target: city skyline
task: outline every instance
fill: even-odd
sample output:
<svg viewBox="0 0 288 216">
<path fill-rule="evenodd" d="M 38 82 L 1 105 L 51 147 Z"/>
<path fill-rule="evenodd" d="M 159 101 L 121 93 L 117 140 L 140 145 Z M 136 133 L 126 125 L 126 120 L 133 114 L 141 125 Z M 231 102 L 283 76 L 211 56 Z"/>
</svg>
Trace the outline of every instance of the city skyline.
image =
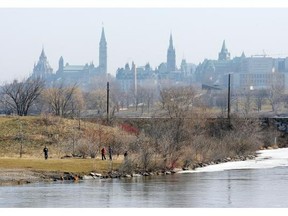
<svg viewBox="0 0 288 216">
<path fill-rule="evenodd" d="M 172 33 L 176 56 L 176 64 L 179 68 L 182 59 L 185 58 L 187 62 L 197 65 L 205 59 L 217 59 L 224 39 L 232 58 L 241 55 L 243 51 L 248 56 L 264 53 L 275 58 L 288 56 L 288 34 L 285 30 L 285 22 L 288 17 L 287 9 L 264 8 L 260 9 L 250 8 L 140 8 L 99 8 L 55 9 L 51 8 L 33 9 L 25 8 L 15 9 L 1 8 L 0 17 L 1 21 L 0 26 L 2 34 L 0 42 L 0 61 L 2 72 L 1 83 L 15 79 L 26 78 L 31 75 L 34 63 L 36 63 L 43 47 L 54 73 L 57 71 L 59 58 L 63 56 L 65 64 L 82 65 L 93 62 L 97 66 L 99 57 L 98 50 L 102 27 L 104 27 L 107 42 L 108 72 L 115 76 L 116 70 L 128 63 L 135 62 L 136 66 L 144 66 L 148 61 L 153 68 L 166 61 L 166 56 L 169 43 L 170 32 Z"/>
</svg>

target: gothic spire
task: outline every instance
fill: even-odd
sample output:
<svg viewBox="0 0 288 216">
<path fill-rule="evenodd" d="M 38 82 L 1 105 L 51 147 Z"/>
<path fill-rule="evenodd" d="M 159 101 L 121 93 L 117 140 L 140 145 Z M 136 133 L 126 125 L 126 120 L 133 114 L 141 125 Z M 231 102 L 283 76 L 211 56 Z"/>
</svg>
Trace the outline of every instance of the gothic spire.
<svg viewBox="0 0 288 216">
<path fill-rule="evenodd" d="M 102 25 L 102 30 L 101 37 L 99 45 L 99 66 L 100 72 L 106 74 L 107 72 L 107 44 L 105 36 L 104 28 Z"/>
<path fill-rule="evenodd" d="M 172 33 L 170 33 L 169 45 L 169 49 L 173 49 L 173 44 Z"/>
<path fill-rule="evenodd" d="M 222 46 L 221 51 L 218 55 L 218 60 L 230 60 L 230 53 L 229 53 L 227 48 L 226 47 L 225 41 L 224 39 Z"/>
<path fill-rule="evenodd" d="M 47 59 L 47 58 L 44 51 L 44 47 L 42 45 L 42 51 L 41 52 L 40 59 Z"/>
<path fill-rule="evenodd" d="M 227 50 L 225 42 L 225 41 L 224 39 L 222 46 L 221 52 L 225 52 Z"/>
<path fill-rule="evenodd" d="M 171 34 L 170 32 L 169 47 L 167 53 L 167 70 L 168 72 L 175 71 L 176 67 L 176 59 L 175 50 L 173 46 L 172 32 Z"/>
<path fill-rule="evenodd" d="M 105 36 L 104 27 L 102 27 L 102 31 L 101 35 L 100 44 L 106 44 L 106 40 Z"/>
</svg>

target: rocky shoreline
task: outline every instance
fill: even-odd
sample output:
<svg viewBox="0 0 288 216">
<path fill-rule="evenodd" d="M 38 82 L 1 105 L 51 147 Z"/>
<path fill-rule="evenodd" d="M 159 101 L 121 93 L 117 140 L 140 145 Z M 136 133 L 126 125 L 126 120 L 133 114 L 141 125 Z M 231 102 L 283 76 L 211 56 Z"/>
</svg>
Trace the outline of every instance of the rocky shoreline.
<svg viewBox="0 0 288 216">
<path fill-rule="evenodd" d="M 252 160 L 256 158 L 256 154 L 252 155 L 244 156 L 239 156 L 234 158 L 230 158 L 230 157 L 209 162 L 205 163 L 196 163 L 192 164 L 188 167 L 181 168 L 177 168 L 170 170 L 152 171 L 154 172 L 141 171 L 129 174 L 116 171 L 109 172 L 105 174 L 101 173 L 90 172 L 89 174 L 82 174 L 82 175 L 66 172 L 39 171 L 23 169 L 0 169 L 0 186 L 6 186 L 26 184 L 40 182 L 63 181 L 71 181 L 88 180 L 108 178 L 128 178 L 145 176 L 162 175 L 169 175 L 174 174 L 182 170 L 195 170 L 196 168 L 203 167 L 216 164 L 229 162 L 234 161 L 239 161 Z"/>
</svg>

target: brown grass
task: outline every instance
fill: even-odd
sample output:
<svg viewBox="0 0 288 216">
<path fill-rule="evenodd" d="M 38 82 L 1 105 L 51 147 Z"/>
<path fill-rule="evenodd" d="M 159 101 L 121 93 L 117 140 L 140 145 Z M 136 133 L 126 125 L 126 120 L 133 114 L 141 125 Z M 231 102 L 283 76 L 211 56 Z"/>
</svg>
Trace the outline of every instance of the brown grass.
<svg viewBox="0 0 288 216">
<path fill-rule="evenodd" d="M 112 169 L 114 170 L 118 168 L 122 163 L 122 159 L 117 159 L 112 161 L 108 160 L 103 161 L 99 159 L 49 159 L 47 160 L 35 158 L 0 158 L 0 169 L 25 169 L 39 171 L 50 171 L 69 172 L 83 174 L 87 173 L 92 172 L 106 173 Z"/>
<path fill-rule="evenodd" d="M 28 116 L 26 117 L 13 116 L 9 117 L 0 117 L 0 157 L 19 157 L 21 142 L 23 147 L 23 157 L 26 158 L 43 158 L 43 149 L 46 144 L 49 149 L 49 157 L 58 158 L 63 156 L 67 153 L 64 150 L 66 146 L 72 146 L 72 139 L 76 134 L 82 138 L 89 138 L 91 134 L 97 134 L 99 130 L 101 130 L 102 136 L 102 141 L 103 145 L 108 146 L 111 138 L 113 134 L 117 134 L 120 129 L 116 127 L 110 127 L 88 122 L 81 121 L 81 127 L 79 131 L 79 124 L 78 120 L 68 119 L 50 116 Z M 106 143 L 103 143 L 104 139 Z"/>
</svg>

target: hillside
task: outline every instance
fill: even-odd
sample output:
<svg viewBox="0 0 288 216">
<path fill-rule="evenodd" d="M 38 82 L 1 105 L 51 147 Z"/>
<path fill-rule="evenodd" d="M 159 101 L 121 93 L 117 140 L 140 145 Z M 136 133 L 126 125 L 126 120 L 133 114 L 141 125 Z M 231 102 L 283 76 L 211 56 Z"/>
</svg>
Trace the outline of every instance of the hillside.
<svg viewBox="0 0 288 216">
<path fill-rule="evenodd" d="M 20 157 L 21 146 L 22 144 L 22 158 L 43 158 L 43 149 L 46 144 L 49 150 L 49 158 L 60 158 L 64 156 L 71 156 L 73 152 L 74 154 L 86 157 L 94 156 L 98 156 L 100 149 L 105 146 L 106 148 L 110 145 L 115 145 L 117 138 L 119 141 L 119 136 L 125 136 L 125 133 L 117 127 L 113 127 L 105 126 L 95 123 L 62 118 L 49 116 L 33 116 L 25 117 L 14 116 L 10 117 L 0 117 L 0 157 Z"/>
</svg>

